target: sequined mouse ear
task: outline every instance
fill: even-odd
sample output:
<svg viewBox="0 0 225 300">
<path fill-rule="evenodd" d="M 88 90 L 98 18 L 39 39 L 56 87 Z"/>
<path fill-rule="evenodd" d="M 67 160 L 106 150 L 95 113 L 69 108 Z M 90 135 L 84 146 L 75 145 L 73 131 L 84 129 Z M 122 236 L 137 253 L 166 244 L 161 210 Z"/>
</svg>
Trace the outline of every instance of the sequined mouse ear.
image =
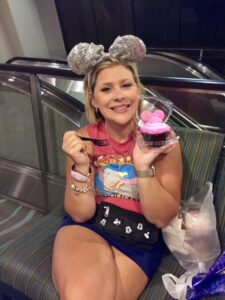
<svg viewBox="0 0 225 300">
<path fill-rule="evenodd" d="M 71 50 L 67 58 L 68 64 L 69 66 L 73 71 L 74 72 L 79 75 L 84 75 L 88 73 L 99 61 L 103 59 L 103 58 L 106 54 L 104 52 L 104 46 L 102 45 L 96 45 L 93 43 L 79 43 Z"/>
<path fill-rule="evenodd" d="M 122 60 L 127 61 L 134 62 L 141 61 L 144 57 L 146 53 L 146 47 L 142 40 L 135 36 L 131 35 L 126 35 L 124 36 L 120 36 L 116 38 L 114 42 L 109 49 L 109 53 L 110 55 Z"/>
</svg>

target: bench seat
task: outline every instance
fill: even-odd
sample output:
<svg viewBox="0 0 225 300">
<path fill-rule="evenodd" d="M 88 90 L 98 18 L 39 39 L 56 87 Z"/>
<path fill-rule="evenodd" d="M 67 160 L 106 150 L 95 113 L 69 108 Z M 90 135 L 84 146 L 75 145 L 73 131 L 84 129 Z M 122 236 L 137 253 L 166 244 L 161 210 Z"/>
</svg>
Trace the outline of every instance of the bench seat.
<svg viewBox="0 0 225 300">
<path fill-rule="evenodd" d="M 55 235 L 60 226 L 64 213 L 63 204 L 47 215 L 37 224 L 22 236 L 0 250 L 0 299 L 33 300 L 57 300 L 59 297 L 54 287 L 51 276 L 52 251 Z M 184 170 L 184 176 L 182 192 L 182 198 L 184 201 L 194 194 L 208 181 L 213 182 L 214 188 L 214 202 L 217 215 L 218 231 L 222 249 L 225 250 L 225 150 L 223 146 L 224 142 L 224 135 L 210 132 L 191 129 L 185 129 L 177 128 L 176 131 L 179 136 L 182 150 Z M 171 273 L 178 277 L 185 272 L 180 266 L 172 254 L 168 252 L 165 256 L 157 272 L 142 294 L 139 300 L 155 299 L 166 300 L 171 298 L 164 288 L 161 278 L 164 273 Z M 210 297 L 206 299 L 225 299 L 221 296 L 216 297 Z M 17 297 L 14 295 L 18 291 Z"/>
</svg>

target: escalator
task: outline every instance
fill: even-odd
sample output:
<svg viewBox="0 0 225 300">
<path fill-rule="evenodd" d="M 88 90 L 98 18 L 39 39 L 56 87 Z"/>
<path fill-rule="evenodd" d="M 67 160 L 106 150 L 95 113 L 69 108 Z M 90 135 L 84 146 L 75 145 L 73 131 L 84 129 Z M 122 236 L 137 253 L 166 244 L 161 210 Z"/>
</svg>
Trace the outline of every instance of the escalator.
<svg viewBox="0 0 225 300">
<path fill-rule="evenodd" d="M 207 128 L 214 127 L 214 130 L 219 130 L 224 127 L 223 117 L 224 113 L 223 95 L 210 95 L 199 90 L 192 94 L 191 90 L 183 92 L 179 89 L 165 89 L 165 87 L 160 88 L 160 86 L 154 87 L 148 86 L 149 93 L 152 95 L 162 97 L 170 100 L 175 104 L 176 108 L 180 109 L 182 113 L 192 119 L 192 122 L 200 124 L 202 128 Z M 167 78 L 181 78 L 186 81 L 190 78 L 197 81 L 207 79 L 208 83 L 212 80 L 223 81 L 224 79 L 212 69 L 205 65 L 191 58 L 180 53 L 169 52 L 154 50 L 149 50 L 148 53 L 142 62 L 138 64 L 139 73 L 142 77 Z M 71 81 L 62 77 L 49 76 L 49 73 L 46 77 L 43 73 L 42 78 L 46 83 L 48 83 L 67 93 L 83 102 L 83 85 L 82 81 Z M 9 63 L 19 65 L 26 65 L 36 67 L 46 67 L 63 71 L 69 71 L 66 61 L 17 57 L 7 62 Z"/>
<path fill-rule="evenodd" d="M 191 78 L 207 79 L 216 80 L 223 80 L 222 76 L 210 68 L 208 66 L 182 54 L 172 52 L 156 51 L 152 51 L 147 54 L 144 60 L 139 64 L 139 68 L 143 76 L 166 77 Z"/>
<path fill-rule="evenodd" d="M 65 157 L 61 150 L 62 136 L 66 130 L 77 129 L 85 123 L 83 96 L 83 78 L 70 71 L 64 62 L 64 67 L 49 66 L 49 61 L 42 62 L 35 65 L 28 60 L 28 63 L 11 63 L 0 65 L 0 138 L 1 142 L 0 153 L 0 195 L 28 204 L 44 212 L 51 210 L 63 201 L 64 187 L 65 182 L 64 175 Z M 225 132 L 224 118 L 225 114 L 225 83 L 221 80 L 213 80 L 197 78 L 154 77 L 151 73 L 151 77 L 142 75 L 141 80 L 146 87 L 146 94 L 163 97 L 173 101 L 175 105 L 173 113 L 170 119 L 171 124 L 175 126 L 196 128 L 200 130 L 206 129 L 221 132 Z M 213 111 L 209 110 L 208 120 L 201 122 L 191 116 L 190 111 L 198 114 L 203 113 L 203 117 L 207 115 L 205 102 L 213 106 Z M 60 65 L 61 61 L 56 63 Z"/>
</svg>

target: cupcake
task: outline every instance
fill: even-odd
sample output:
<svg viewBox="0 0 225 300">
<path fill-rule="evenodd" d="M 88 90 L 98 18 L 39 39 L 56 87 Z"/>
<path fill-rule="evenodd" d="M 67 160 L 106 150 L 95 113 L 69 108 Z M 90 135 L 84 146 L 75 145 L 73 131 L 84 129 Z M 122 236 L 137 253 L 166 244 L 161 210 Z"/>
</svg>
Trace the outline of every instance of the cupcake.
<svg viewBox="0 0 225 300">
<path fill-rule="evenodd" d="M 158 109 L 153 112 L 152 112 L 145 110 L 141 113 L 140 117 L 139 128 L 140 126 L 140 131 L 142 134 L 143 138 L 147 145 L 154 147 L 159 147 L 163 145 L 167 142 L 170 137 L 171 126 L 167 125 L 164 121 L 163 122 L 165 115 L 163 111 Z"/>
</svg>

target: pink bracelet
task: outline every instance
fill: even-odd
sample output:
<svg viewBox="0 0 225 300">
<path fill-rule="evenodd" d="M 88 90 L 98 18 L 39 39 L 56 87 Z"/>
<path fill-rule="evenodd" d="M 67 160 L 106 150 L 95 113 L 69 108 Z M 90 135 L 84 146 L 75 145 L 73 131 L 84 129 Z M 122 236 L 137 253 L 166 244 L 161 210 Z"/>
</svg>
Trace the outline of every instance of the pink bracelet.
<svg viewBox="0 0 225 300">
<path fill-rule="evenodd" d="M 73 165 L 71 169 L 71 177 L 75 180 L 79 182 L 87 182 L 92 175 L 91 169 L 89 166 L 89 173 L 86 174 L 88 175 L 85 175 L 79 172 L 75 171 L 75 165 Z"/>
</svg>

